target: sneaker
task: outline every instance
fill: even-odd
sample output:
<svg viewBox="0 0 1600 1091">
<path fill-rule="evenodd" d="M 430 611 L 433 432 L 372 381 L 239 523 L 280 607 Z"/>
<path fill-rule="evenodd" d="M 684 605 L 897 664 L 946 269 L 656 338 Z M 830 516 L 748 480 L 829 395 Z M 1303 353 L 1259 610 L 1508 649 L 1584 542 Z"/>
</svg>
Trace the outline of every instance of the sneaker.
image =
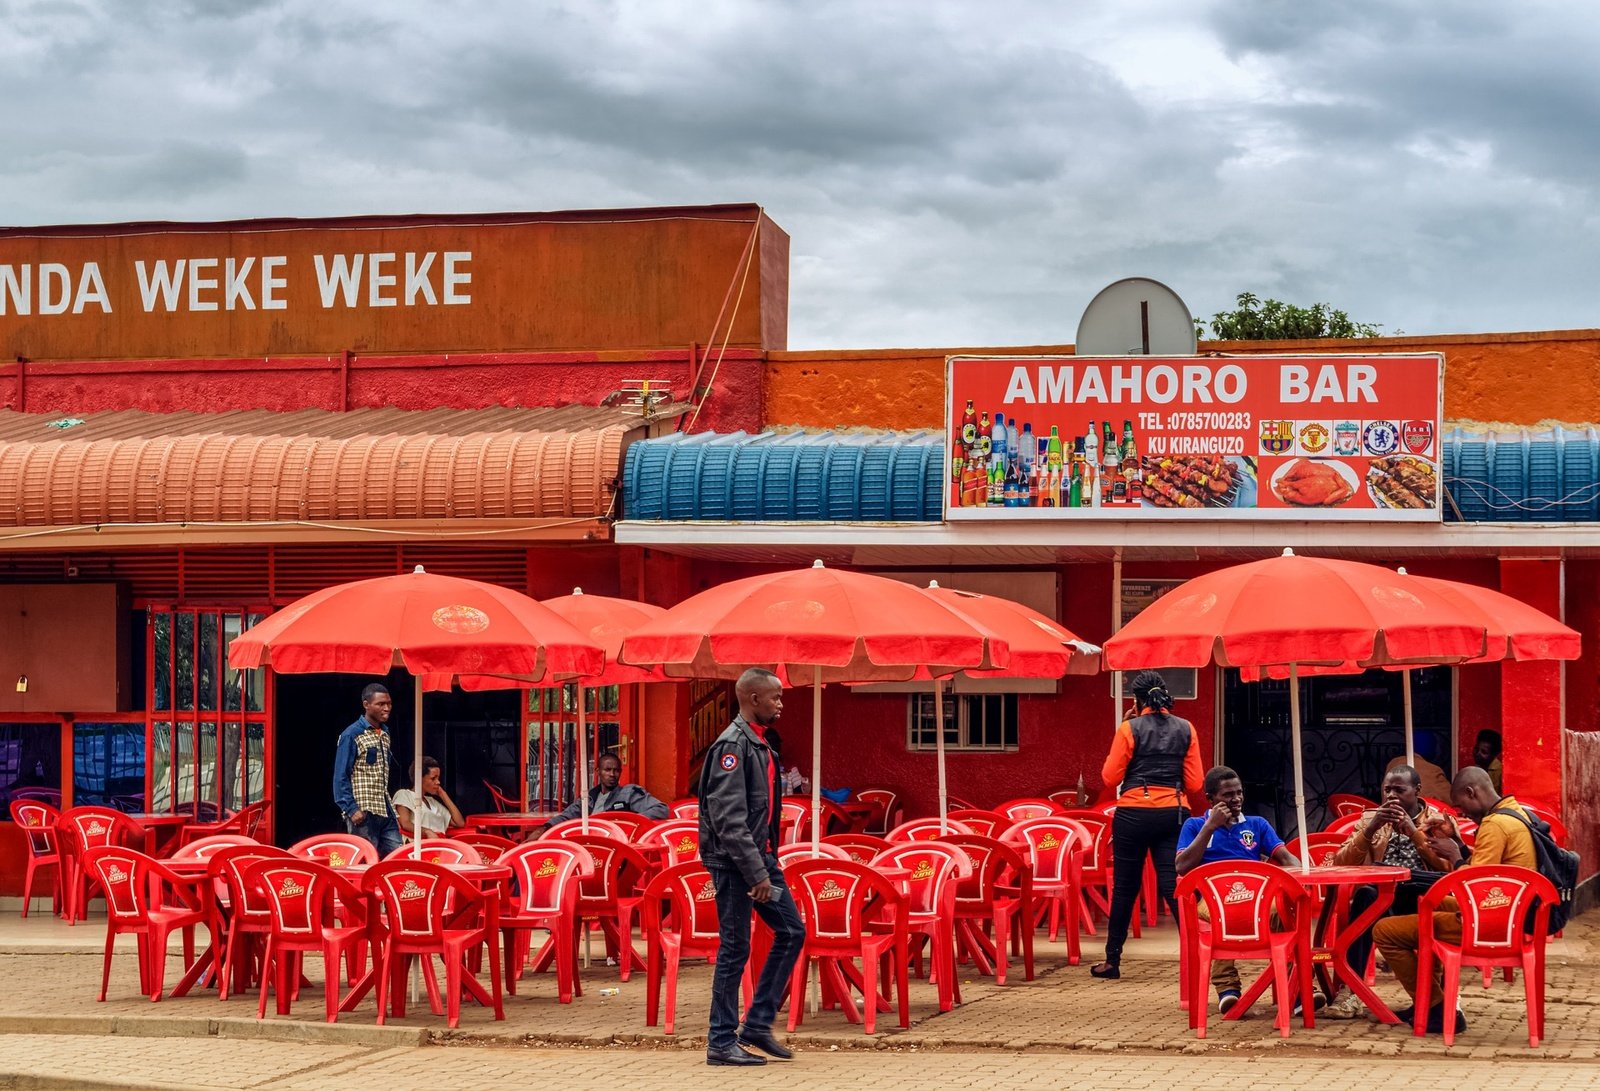
<svg viewBox="0 0 1600 1091">
<path fill-rule="evenodd" d="M 1312 991 L 1314 1012 L 1321 1012 L 1325 1007 L 1326 999 L 1321 992 L 1314 988 Z M 1292 1007 L 1292 1014 L 1297 1016 L 1302 1013 L 1303 1006 L 1300 996 L 1296 993 Z"/>
<path fill-rule="evenodd" d="M 1334 1002 L 1323 1009 L 1322 1014 L 1328 1018 L 1340 1020 L 1349 1020 L 1358 1018 L 1365 1014 L 1367 1009 L 1360 999 L 1351 991 L 1347 989 L 1338 995 Z"/>
<path fill-rule="evenodd" d="M 1227 990 L 1218 992 L 1218 1012 L 1222 1015 L 1229 1013 L 1239 1001 L 1241 996 L 1239 990 Z"/>
</svg>

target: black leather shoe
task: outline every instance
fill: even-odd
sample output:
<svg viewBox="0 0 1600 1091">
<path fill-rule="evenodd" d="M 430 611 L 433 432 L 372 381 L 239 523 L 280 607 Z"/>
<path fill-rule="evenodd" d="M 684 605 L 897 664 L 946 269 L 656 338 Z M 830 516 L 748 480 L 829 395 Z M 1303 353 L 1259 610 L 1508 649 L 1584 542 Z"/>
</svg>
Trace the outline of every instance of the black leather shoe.
<svg viewBox="0 0 1600 1091">
<path fill-rule="evenodd" d="M 1425 1031 L 1430 1034 L 1443 1034 L 1445 1013 L 1441 1005 L 1429 1009 Z M 1458 1010 L 1453 1013 L 1454 1029 L 1453 1033 L 1458 1035 L 1466 1031 L 1467 1024 L 1463 1014 Z"/>
<path fill-rule="evenodd" d="M 738 1035 L 738 1041 L 741 1046 L 752 1047 L 777 1059 L 788 1060 L 793 1059 L 793 1053 L 783 1044 L 778 1041 L 769 1029 L 742 1027 Z"/>
<path fill-rule="evenodd" d="M 765 1058 L 758 1055 L 747 1052 L 736 1045 L 728 1050 L 707 1049 L 706 1058 L 706 1064 L 716 1066 L 759 1066 L 767 1064 Z"/>
</svg>

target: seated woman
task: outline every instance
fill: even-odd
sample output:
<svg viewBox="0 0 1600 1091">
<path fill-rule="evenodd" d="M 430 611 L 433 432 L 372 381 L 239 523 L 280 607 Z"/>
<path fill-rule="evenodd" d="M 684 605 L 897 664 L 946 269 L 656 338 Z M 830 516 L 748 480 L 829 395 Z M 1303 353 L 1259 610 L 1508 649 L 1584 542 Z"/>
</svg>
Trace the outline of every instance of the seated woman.
<svg viewBox="0 0 1600 1091">
<path fill-rule="evenodd" d="M 423 838 L 443 836 L 450 827 L 465 825 L 461 812 L 442 786 L 440 762 L 426 755 L 422 759 L 423 776 L 422 783 L 423 794 L 420 804 L 414 788 L 404 788 L 395 793 L 392 799 L 399 827 L 407 840 L 415 836 L 414 821 L 420 819 Z M 415 770 L 414 764 L 407 774 L 414 778 Z"/>
</svg>

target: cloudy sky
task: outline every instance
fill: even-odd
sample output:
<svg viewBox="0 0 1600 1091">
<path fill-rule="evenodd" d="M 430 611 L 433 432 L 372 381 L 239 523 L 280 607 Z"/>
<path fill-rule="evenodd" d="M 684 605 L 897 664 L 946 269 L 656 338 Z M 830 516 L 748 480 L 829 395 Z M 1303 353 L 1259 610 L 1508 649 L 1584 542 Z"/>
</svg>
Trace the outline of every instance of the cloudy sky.
<svg viewBox="0 0 1600 1091">
<path fill-rule="evenodd" d="M 1242 290 L 1304 304 L 1325 299 L 1361 320 L 1412 333 L 1600 327 L 1600 10 L 1585 4 L 1372 0 L 1121 0 L 1038 3 L 919 0 L 617 0 L 331 3 L 326 0 L 0 0 L 0 221 L 14 224 L 435 211 L 529 210 L 746 201 L 760 202 L 793 237 L 790 345 L 794 348 L 1071 342 L 1084 306 L 1103 284 L 1137 274 L 1168 282 L 1199 316 L 1216 312 Z"/>
</svg>

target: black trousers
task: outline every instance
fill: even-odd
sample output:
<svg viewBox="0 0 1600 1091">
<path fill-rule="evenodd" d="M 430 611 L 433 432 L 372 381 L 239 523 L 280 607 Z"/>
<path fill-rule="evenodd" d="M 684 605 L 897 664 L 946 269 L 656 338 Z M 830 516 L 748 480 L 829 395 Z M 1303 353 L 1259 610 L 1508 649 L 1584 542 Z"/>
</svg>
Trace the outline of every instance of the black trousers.
<svg viewBox="0 0 1600 1091">
<path fill-rule="evenodd" d="M 1104 961 L 1117 966 L 1126 941 L 1135 901 L 1142 886 L 1146 855 L 1153 859 L 1157 881 L 1158 895 L 1166 904 L 1175 921 L 1179 918 L 1174 898 L 1177 839 L 1187 811 L 1181 808 L 1139 808 L 1117 807 L 1112 822 L 1114 881 Z"/>
</svg>

